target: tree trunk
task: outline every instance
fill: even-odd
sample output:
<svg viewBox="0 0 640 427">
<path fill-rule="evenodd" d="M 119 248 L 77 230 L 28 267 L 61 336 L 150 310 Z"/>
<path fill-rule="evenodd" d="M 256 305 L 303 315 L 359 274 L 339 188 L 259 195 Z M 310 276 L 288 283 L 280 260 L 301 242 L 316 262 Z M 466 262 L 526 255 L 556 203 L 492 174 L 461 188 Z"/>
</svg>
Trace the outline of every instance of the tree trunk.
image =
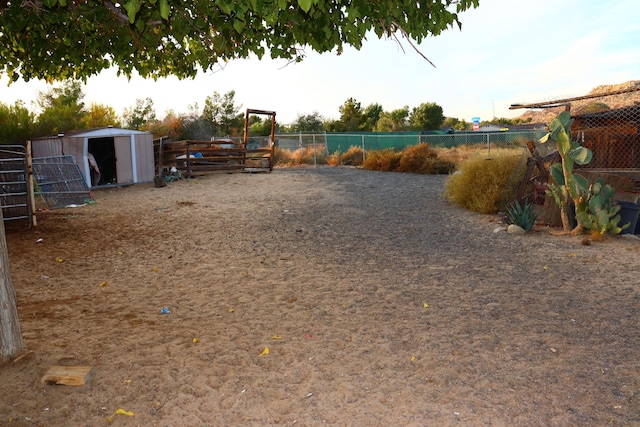
<svg viewBox="0 0 640 427">
<path fill-rule="evenodd" d="M 16 301 L 16 295 L 11 276 L 4 224 L 2 214 L 2 210 L 0 207 L 0 360 L 5 359 L 12 359 L 19 355 L 23 350 L 23 344 L 20 327 Z"/>
</svg>

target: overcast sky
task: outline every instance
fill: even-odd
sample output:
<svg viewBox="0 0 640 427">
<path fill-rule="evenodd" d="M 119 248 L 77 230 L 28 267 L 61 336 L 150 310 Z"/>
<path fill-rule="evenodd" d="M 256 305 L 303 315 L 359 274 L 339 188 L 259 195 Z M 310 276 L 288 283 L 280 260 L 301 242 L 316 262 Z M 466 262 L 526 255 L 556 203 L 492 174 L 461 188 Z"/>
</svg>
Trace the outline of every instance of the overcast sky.
<svg viewBox="0 0 640 427">
<path fill-rule="evenodd" d="M 610 1 L 594 0 L 480 0 L 480 7 L 461 14 L 462 30 L 454 28 L 437 37 L 430 37 L 418 47 L 436 65 L 435 69 L 405 42 L 400 47 L 395 40 L 379 39 L 372 35 L 360 51 L 348 49 L 340 56 L 329 53 L 321 55 L 308 51 L 308 57 L 301 63 L 288 65 L 284 60 L 240 60 L 230 63 L 221 71 L 205 73 L 194 80 L 162 79 L 156 82 L 152 80 L 118 78 L 113 70 L 89 79 L 84 89 L 86 105 L 93 102 L 112 106 L 119 115 L 139 99 L 152 98 L 159 119 L 171 110 L 178 114 L 188 112 L 189 106 L 197 103 L 201 109 L 205 99 L 215 92 L 222 94 L 234 89 L 236 104 L 246 108 L 276 110 L 279 123 L 290 124 L 299 115 L 317 112 L 327 119 L 339 119 L 339 107 L 350 97 L 361 103 L 363 108 L 372 103 L 380 103 L 387 112 L 408 105 L 411 109 L 424 102 L 434 102 L 443 107 L 444 115 L 470 121 L 475 116 L 487 121 L 494 117 L 515 117 L 523 110 L 508 110 L 510 105 L 584 95 L 596 86 L 640 79 L 640 18 L 637 0 Z M 18 82 L 7 87 L 8 78 L 0 78 L 0 101 L 10 105 L 20 98 L 31 109 L 38 92 L 52 87 L 40 81 Z"/>
</svg>

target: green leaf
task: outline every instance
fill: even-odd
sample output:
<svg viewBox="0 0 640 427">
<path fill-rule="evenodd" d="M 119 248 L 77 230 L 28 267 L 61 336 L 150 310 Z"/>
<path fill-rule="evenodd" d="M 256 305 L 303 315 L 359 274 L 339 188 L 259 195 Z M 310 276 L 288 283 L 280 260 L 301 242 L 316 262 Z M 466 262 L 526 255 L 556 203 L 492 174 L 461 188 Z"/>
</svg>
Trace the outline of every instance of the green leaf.
<svg viewBox="0 0 640 427">
<path fill-rule="evenodd" d="M 309 12 L 310 9 L 312 4 L 312 0 L 298 0 L 298 4 L 303 11 L 305 12 Z"/>
<path fill-rule="evenodd" d="M 581 146 L 577 146 L 579 147 L 574 148 L 569 151 L 569 156 L 578 164 L 583 165 L 587 164 L 591 161 L 592 157 L 592 152 L 588 148 Z"/>
<path fill-rule="evenodd" d="M 127 10 L 127 14 L 129 19 L 129 23 L 132 24 L 136 21 L 135 20 L 136 15 L 140 8 L 140 5 L 137 0 L 131 0 L 123 5 L 126 10 Z"/>
<path fill-rule="evenodd" d="M 558 151 L 559 151 L 564 154 L 568 153 L 571 149 L 571 143 L 569 135 L 563 130 L 560 130 L 557 134 L 556 139 L 556 143 L 558 147 Z"/>
<path fill-rule="evenodd" d="M 239 34 L 240 32 L 241 34 L 245 27 L 245 23 L 241 20 L 237 19 L 235 19 L 233 23 L 233 27 Z"/>
<path fill-rule="evenodd" d="M 161 17 L 165 20 L 168 20 L 170 8 L 169 7 L 168 0 L 160 0 L 160 4 L 159 5 Z"/>
<path fill-rule="evenodd" d="M 552 177 L 554 181 L 560 185 L 564 185 L 565 181 L 563 172 L 562 165 L 561 163 L 554 163 L 554 164 L 550 166 L 550 172 Z"/>
<path fill-rule="evenodd" d="M 577 186 L 576 190 L 579 192 L 583 194 L 587 192 L 589 187 L 589 184 L 587 179 L 581 175 L 577 174 L 573 174 L 573 178 Z"/>
<path fill-rule="evenodd" d="M 551 135 L 551 133 L 548 133 L 539 139 L 539 143 L 543 144 L 547 142 L 549 139 Z"/>
</svg>

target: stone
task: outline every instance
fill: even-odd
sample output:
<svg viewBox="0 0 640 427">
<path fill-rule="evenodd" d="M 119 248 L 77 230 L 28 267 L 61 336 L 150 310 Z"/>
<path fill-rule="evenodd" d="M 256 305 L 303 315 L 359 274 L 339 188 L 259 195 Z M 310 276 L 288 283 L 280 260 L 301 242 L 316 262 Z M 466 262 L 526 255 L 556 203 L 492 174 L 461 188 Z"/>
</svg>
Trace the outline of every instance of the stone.
<svg viewBox="0 0 640 427">
<path fill-rule="evenodd" d="M 507 229 L 507 231 L 509 234 L 516 235 L 520 235 L 525 234 L 525 230 L 521 227 L 515 224 L 510 224 Z"/>
</svg>

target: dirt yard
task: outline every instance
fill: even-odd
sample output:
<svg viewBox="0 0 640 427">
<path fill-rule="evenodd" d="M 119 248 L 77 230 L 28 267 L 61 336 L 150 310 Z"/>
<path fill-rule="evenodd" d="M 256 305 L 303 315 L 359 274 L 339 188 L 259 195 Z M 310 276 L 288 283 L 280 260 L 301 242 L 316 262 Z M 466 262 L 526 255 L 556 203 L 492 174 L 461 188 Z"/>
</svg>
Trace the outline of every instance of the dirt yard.
<svg viewBox="0 0 640 427">
<path fill-rule="evenodd" d="M 493 231 L 502 225 L 496 217 L 469 213 L 445 202 L 442 194 L 445 177 L 372 172 L 348 168 L 277 169 L 267 174 L 218 174 L 157 188 L 150 184 L 94 192 L 97 204 L 40 213 L 36 229 L 7 225 L 7 240 L 27 356 L 0 367 L 0 426 L 232 426 L 236 425 L 455 426 L 640 426 L 640 239 L 618 237 L 583 246 L 581 237 L 557 237 L 542 226 L 522 237 Z M 86 386 L 41 384 L 41 377 L 53 365 L 91 365 L 96 373 Z"/>
</svg>

